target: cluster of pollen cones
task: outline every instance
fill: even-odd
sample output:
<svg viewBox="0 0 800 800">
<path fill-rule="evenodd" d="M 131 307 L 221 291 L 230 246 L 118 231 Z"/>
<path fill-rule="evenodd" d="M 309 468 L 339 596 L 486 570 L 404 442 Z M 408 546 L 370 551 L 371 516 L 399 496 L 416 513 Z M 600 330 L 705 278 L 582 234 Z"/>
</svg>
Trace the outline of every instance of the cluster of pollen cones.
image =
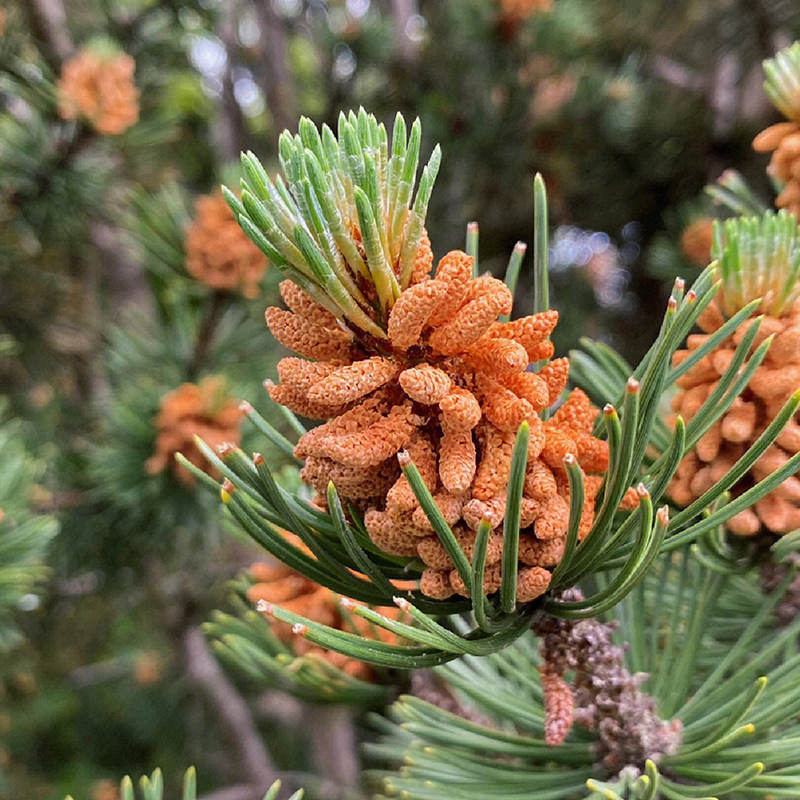
<svg viewBox="0 0 800 800">
<path fill-rule="evenodd" d="M 710 264 L 713 239 L 713 217 L 699 217 L 684 228 L 680 238 L 680 248 L 687 259 L 697 266 L 704 267 Z"/>
<path fill-rule="evenodd" d="M 489 593 L 499 590 L 507 484 L 516 432 L 525 420 L 531 428 L 521 512 L 517 600 L 527 602 L 544 593 L 563 553 L 569 514 L 569 491 L 564 458 L 574 459 L 586 474 L 586 496 L 579 536 L 587 534 L 593 520 L 595 497 L 608 463 L 607 444 L 591 435 L 597 412 L 585 394 L 576 389 L 550 419 L 543 423 L 538 413 L 554 404 L 566 386 L 569 366 L 566 359 L 550 360 L 554 349 L 549 337 L 557 322 L 557 311 L 547 311 L 510 322 L 497 321 L 512 310 L 512 294 L 503 282 L 488 276 L 472 278 L 472 258 L 459 251 L 449 252 L 439 263 L 433 277 L 429 277 L 433 257 L 427 237 L 423 235 L 411 284 L 397 299 L 388 318 L 387 341 L 358 339 L 293 283 L 285 280 L 280 289 L 288 311 L 270 307 L 265 314 L 271 331 L 282 344 L 305 358 L 284 358 L 277 367 L 281 385 L 266 384 L 273 400 L 306 417 L 328 421 L 301 437 L 294 453 L 306 462 L 300 476 L 317 489 L 321 506 L 330 480 L 345 503 L 359 508 L 372 541 L 387 554 L 420 558 L 426 566 L 419 589 L 430 598 L 443 599 L 467 591 L 400 467 L 412 461 L 467 557 L 471 559 L 478 525 L 486 518 L 491 524 L 484 589 Z M 548 361 L 539 372 L 527 371 L 532 362 Z"/>
<path fill-rule="evenodd" d="M 139 94 L 134 83 L 135 62 L 131 56 L 122 53 L 109 56 L 103 56 L 89 50 L 83 50 L 64 63 L 58 84 L 59 114 L 65 119 L 85 118 L 100 134 L 120 134 L 135 124 L 139 116 Z"/>
<path fill-rule="evenodd" d="M 223 379 L 218 376 L 209 376 L 197 384 L 185 383 L 162 398 L 155 422 L 157 432 L 154 454 L 146 461 L 145 468 L 148 474 L 155 474 L 168 469 L 184 484 L 193 485 L 194 477 L 175 461 L 175 454 L 180 453 L 190 462 L 202 470 L 211 471 L 209 463 L 195 442 L 195 436 L 199 436 L 212 447 L 219 447 L 227 443 L 238 443 L 240 438 L 240 424 L 243 414 L 238 403 L 226 396 Z"/>
<path fill-rule="evenodd" d="M 266 257 L 247 237 L 239 226 L 232 212 L 220 192 L 198 197 L 195 203 L 195 216 L 185 233 L 186 269 L 195 279 L 217 290 L 241 291 L 245 297 L 254 298 L 259 294 L 259 282 L 267 267 Z"/>
<path fill-rule="evenodd" d="M 800 384 L 800 305 L 796 302 L 779 318 L 764 316 L 754 342 L 755 347 L 771 334 L 775 337 L 764 360 L 745 389 L 722 418 L 714 424 L 682 462 L 670 487 L 671 498 L 681 507 L 691 503 L 725 475 L 772 421 Z M 736 534 L 750 537 L 765 529 L 774 534 L 783 534 L 800 527 L 800 479 L 796 475 L 788 478 L 769 494 L 729 520 L 726 526 Z M 678 380 L 679 391 L 673 400 L 672 409 L 686 420 L 691 419 L 714 390 L 753 320 L 749 318 L 732 335 Z M 737 496 L 781 467 L 800 449 L 800 425 L 795 417 L 788 423 L 776 440 L 732 491 Z M 716 301 L 704 311 L 697 322 L 703 333 L 688 336 L 687 349 L 675 352 L 674 363 L 680 364 L 726 321 Z"/>
<path fill-rule="evenodd" d="M 276 604 L 307 619 L 333 628 L 391 644 L 397 644 L 397 637 L 392 633 L 376 626 L 358 616 L 347 612 L 347 602 L 330 590 L 319 585 L 282 564 L 254 563 L 250 569 L 254 582 L 247 591 L 247 600 L 268 610 L 271 604 Z M 316 655 L 351 676 L 363 680 L 375 680 L 377 676 L 369 665 L 339 653 L 319 647 L 301 636 L 296 636 L 292 625 L 275 620 L 271 621 L 271 630 L 281 640 L 291 645 L 297 656 Z M 404 614 L 397 607 L 379 608 L 381 615 L 399 621 Z M 303 547 L 295 537 L 287 535 L 297 545 Z"/>
</svg>

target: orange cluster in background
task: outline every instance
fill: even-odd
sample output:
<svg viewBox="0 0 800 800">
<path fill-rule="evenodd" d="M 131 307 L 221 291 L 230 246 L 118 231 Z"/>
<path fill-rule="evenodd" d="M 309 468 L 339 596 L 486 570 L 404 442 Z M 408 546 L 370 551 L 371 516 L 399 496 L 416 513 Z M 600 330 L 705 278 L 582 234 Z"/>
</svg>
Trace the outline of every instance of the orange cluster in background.
<svg viewBox="0 0 800 800">
<path fill-rule="evenodd" d="M 139 93 L 134 84 L 135 61 L 132 57 L 123 53 L 104 55 L 85 49 L 64 63 L 58 83 L 58 107 L 60 116 L 65 120 L 86 119 L 100 134 L 120 134 L 135 124 L 139 116 Z"/>
<path fill-rule="evenodd" d="M 783 183 L 784 187 L 777 197 L 775 203 L 778 208 L 784 208 L 800 217 L 800 123 L 787 121 L 774 124 L 763 131 L 753 140 L 753 148 L 758 152 L 773 152 L 767 172 Z"/>
<path fill-rule="evenodd" d="M 684 256 L 696 266 L 705 267 L 711 262 L 711 254 L 713 239 L 713 217 L 699 217 L 686 226 L 680 237 L 680 246 Z"/>
<path fill-rule="evenodd" d="M 311 621 L 367 638 L 395 645 L 399 641 L 395 635 L 344 609 L 341 597 L 282 564 L 254 563 L 250 569 L 254 582 L 247 592 L 247 599 L 254 604 L 264 601 L 300 615 Z M 322 658 L 347 674 L 362 680 L 376 680 L 373 668 L 362 662 L 333 651 L 324 649 L 293 633 L 293 626 L 273 619 L 271 629 L 279 639 L 290 644 L 297 656 L 314 655 Z M 395 607 L 376 609 L 384 616 L 397 621 L 403 613 Z"/>
<path fill-rule="evenodd" d="M 521 21 L 537 13 L 550 11 L 553 6 L 553 0 L 497 0 L 504 17 L 514 20 Z"/>
<path fill-rule="evenodd" d="M 159 412 L 155 420 L 157 432 L 154 456 L 146 461 L 145 468 L 148 474 L 155 474 L 168 469 L 180 480 L 187 485 L 193 484 L 194 477 L 176 462 L 175 455 L 179 452 L 198 468 L 208 470 L 209 464 L 195 443 L 194 437 L 199 436 L 213 449 L 227 443 L 238 444 L 240 436 L 239 428 L 242 413 L 237 402 L 227 397 L 224 390 L 224 379 L 219 376 L 209 376 L 197 384 L 185 383 L 162 398 Z"/>
<path fill-rule="evenodd" d="M 133 679 L 139 686 L 148 687 L 156 684 L 160 681 L 162 674 L 162 663 L 161 659 L 157 653 L 151 651 L 142 653 L 136 658 L 133 664 L 132 675 Z"/>
<path fill-rule="evenodd" d="M 770 335 L 775 336 L 764 360 L 745 389 L 722 418 L 714 424 L 681 463 L 670 487 L 671 498 L 681 507 L 690 504 L 726 474 L 773 420 L 800 383 L 800 304 L 796 303 L 780 319 L 764 316 L 755 339 L 754 348 Z M 788 478 L 769 494 L 728 521 L 727 527 L 736 534 L 749 537 L 765 530 L 775 534 L 783 534 L 800 527 L 800 478 L 796 475 Z M 693 417 L 715 388 L 753 319 L 741 324 L 734 333 L 678 380 L 679 392 L 673 400 L 672 409 L 687 421 Z M 732 491 L 737 496 L 784 465 L 800 448 L 800 421 L 796 416 Z M 716 301 L 706 309 L 697 322 L 704 333 L 688 336 L 687 349 L 675 352 L 674 364 L 681 363 L 706 341 L 725 321 Z"/>
<path fill-rule="evenodd" d="M 306 417 L 329 420 L 301 437 L 294 454 L 306 462 L 300 476 L 319 491 L 317 502 L 323 506 L 327 483 L 332 480 L 344 503 L 361 509 L 371 540 L 387 554 L 421 558 L 426 565 L 419 588 L 429 597 L 442 599 L 467 590 L 402 472 L 400 462 L 412 460 L 468 558 L 472 555 L 478 524 L 488 518 L 493 529 L 488 546 L 485 588 L 489 594 L 499 589 L 507 485 L 516 433 L 524 420 L 531 426 L 521 517 L 517 600 L 527 602 L 548 590 L 552 568 L 563 555 L 569 512 L 569 491 L 564 459 L 573 458 L 588 475 L 580 534 L 583 538 L 592 524 L 596 495 L 609 462 L 607 444 L 591 435 L 597 411 L 583 392 L 575 390 L 549 421 L 543 422 L 538 413 L 556 402 L 566 386 L 569 368 L 567 359 L 550 360 L 538 373 L 527 370 L 531 363 L 552 358 L 554 345 L 548 339 L 557 322 L 557 311 L 548 311 L 505 323 L 497 318 L 511 312 L 512 296 L 505 284 L 491 276 L 472 277 L 472 257 L 455 250 L 442 258 L 432 278 L 420 267 L 418 281 L 401 293 L 388 318 L 388 342 L 358 340 L 333 317 L 289 280 L 281 284 L 281 294 L 290 310 L 267 309 L 266 320 L 276 339 L 305 358 L 283 358 L 277 367 L 281 385 L 267 384 L 273 400 Z M 424 237 L 416 260 L 429 268 L 433 256 Z"/>
<path fill-rule="evenodd" d="M 240 227 L 220 191 L 210 195 L 198 197 L 195 202 L 195 214 L 193 222 L 187 227 L 185 237 L 186 259 L 186 270 L 197 280 L 217 290 L 240 290 L 245 297 L 253 298 L 259 295 L 259 283 L 267 267 L 267 260 L 261 252 L 247 237 Z"/>
<path fill-rule="evenodd" d="M 90 792 L 90 796 L 91 800 L 119 800 L 120 796 L 119 787 L 114 781 L 104 779 L 93 782 Z"/>
</svg>

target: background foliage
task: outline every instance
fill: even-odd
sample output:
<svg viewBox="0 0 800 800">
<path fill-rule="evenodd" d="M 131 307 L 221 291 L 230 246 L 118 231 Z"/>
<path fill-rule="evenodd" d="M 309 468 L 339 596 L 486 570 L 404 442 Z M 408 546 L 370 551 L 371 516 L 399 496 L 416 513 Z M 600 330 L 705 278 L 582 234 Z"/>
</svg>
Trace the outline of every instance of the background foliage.
<svg viewBox="0 0 800 800">
<path fill-rule="evenodd" d="M 800 11 L 788 0 L 639 3 L 628 0 L 555 0 L 552 9 L 520 21 L 504 16 L 495 0 L 226 0 L 218 4 L 193 0 L 11 0 L 4 9 L 0 51 L 0 340 L 2 394 L 0 526 L 15 526 L 13 559 L 26 565 L 26 584 L 8 593 L 0 573 L 0 647 L 10 647 L 11 624 L 26 635 L 0 661 L 0 795 L 13 798 L 114 797 L 120 775 L 163 767 L 168 789 L 178 789 L 186 763 L 196 762 L 201 793 L 282 773 L 292 789 L 304 782 L 311 796 L 348 796 L 358 791 L 356 741 L 367 736 L 363 707 L 386 700 L 408 679 L 389 675 L 387 691 L 354 691 L 356 709 L 313 705 L 314 668 L 302 673 L 302 702 L 217 667 L 198 629 L 216 607 L 227 610 L 229 625 L 242 613 L 225 582 L 259 556 L 214 512 L 215 504 L 167 473 L 149 475 L 144 467 L 156 444 L 154 421 L 162 397 L 185 382 L 221 373 L 231 396 L 248 401 L 286 435 L 292 427 L 267 401 L 259 386 L 281 354 L 263 325 L 262 310 L 277 297 L 277 271 L 268 271 L 257 298 L 209 288 L 187 273 L 185 234 L 198 196 L 239 180 L 238 152 L 251 148 L 270 170 L 277 168 L 277 135 L 304 114 L 334 127 L 339 112 L 363 105 L 388 125 L 397 110 L 424 123 L 423 164 L 437 141 L 445 153 L 427 223 L 436 254 L 463 245 L 466 222 L 479 221 L 481 266 L 499 275 L 516 240 L 533 238 L 533 175 L 542 171 L 550 197 L 552 298 L 562 315 L 554 342 L 563 354 L 584 334 L 611 343 L 635 364 L 653 338 L 675 274 L 691 278 L 699 271 L 678 246 L 683 227 L 699 216 L 717 213 L 701 190 L 730 166 L 746 176 L 758 195 L 771 197 L 764 157 L 749 148 L 753 135 L 778 117 L 762 92 L 760 62 L 800 34 Z M 102 135 L 86 122 L 59 118 L 57 80 L 64 62 L 86 45 L 125 52 L 135 59 L 140 121 L 119 135 Z M 515 313 L 532 311 L 525 261 Z M 288 461 L 278 445 L 263 456 L 279 469 Z M 27 565 L 47 544 L 46 571 Z M 237 714 L 226 714 L 224 697 L 238 699 Z M 325 722 L 337 735 L 320 735 Z"/>
</svg>

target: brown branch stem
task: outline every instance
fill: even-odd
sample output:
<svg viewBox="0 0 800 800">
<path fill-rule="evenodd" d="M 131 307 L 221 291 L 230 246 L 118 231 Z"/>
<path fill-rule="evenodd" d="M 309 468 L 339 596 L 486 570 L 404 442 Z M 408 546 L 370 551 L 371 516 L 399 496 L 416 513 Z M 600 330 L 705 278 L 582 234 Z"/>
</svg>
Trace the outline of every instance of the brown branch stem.
<svg viewBox="0 0 800 800">
<path fill-rule="evenodd" d="M 218 720 L 231 739 L 240 762 L 242 773 L 251 788 L 264 794 L 278 776 L 274 766 L 262 742 L 247 705 L 225 675 L 210 651 L 199 628 L 191 627 L 182 635 L 188 676 L 193 684 L 201 691 L 212 707 Z"/>
<path fill-rule="evenodd" d="M 28 0 L 28 9 L 32 30 L 43 46 L 44 56 L 52 68 L 57 72 L 60 64 L 71 56 L 74 51 L 74 45 L 68 32 L 65 9 L 61 0 Z"/>
</svg>

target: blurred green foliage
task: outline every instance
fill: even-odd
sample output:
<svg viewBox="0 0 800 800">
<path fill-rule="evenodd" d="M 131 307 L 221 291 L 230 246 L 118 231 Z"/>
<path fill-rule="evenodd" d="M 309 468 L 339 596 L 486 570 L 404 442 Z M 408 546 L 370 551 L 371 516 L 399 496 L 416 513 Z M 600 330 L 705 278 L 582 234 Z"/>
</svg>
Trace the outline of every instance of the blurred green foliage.
<svg viewBox="0 0 800 800">
<path fill-rule="evenodd" d="M 235 779 L 217 763 L 226 758 L 211 711 L 185 683 L 181 634 L 224 603 L 225 581 L 256 556 L 227 532 L 207 501 L 166 474 L 145 474 L 156 436 L 153 423 L 162 396 L 186 381 L 222 372 L 233 395 L 250 401 L 263 415 L 274 414 L 259 387 L 280 356 L 261 320 L 264 306 L 276 300 L 277 272 L 269 272 L 255 301 L 202 287 L 185 272 L 183 237 L 195 197 L 236 179 L 238 151 L 251 148 L 269 168 L 277 165 L 277 135 L 303 114 L 334 126 L 339 111 L 364 106 L 389 125 L 397 111 L 422 120 L 428 149 L 439 141 L 445 155 L 427 220 L 436 255 L 464 245 L 465 223 L 479 221 L 482 267 L 500 274 L 516 241 L 533 237 L 533 174 L 545 174 L 554 226 L 553 301 L 563 314 L 554 341 L 563 354 L 584 334 L 608 341 L 634 362 L 649 345 L 674 274 L 690 267 L 675 244 L 705 184 L 732 165 L 766 195 L 765 159 L 749 150 L 751 137 L 774 117 L 760 87 L 760 61 L 800 32 L 800 8 L 788 0 L 641 3 L 634 0 L 555 0 L 552 11 L 515 22 L 503 17 L 495 0 L 211 2 L 188 0 L 8 0 L 0 47 L 0 341 L 15 341 L 0 360 L 0 379 L 13 420 L 0 429 L 3 486 L 16 474 L 7 464 L 20 464 L 45 516 L 28 516 L 26 492 L 10 492 L 39 543 L 61 526 L 48 555 L 53 573 L 41 607 L 23 617 L 29 644 L 4 661 L 0 739 L 0 795 L 46 800 L 89 796 L 96 781 L 163 765 L 174 789 L 185 765 L 196 759 L 201 787 L 212 788 Z M 98 39 L 112 42 L 135 59 L 141 121 L 119 136 L 100 137 L 88 124 L 58 118 L 56 80 L 63 62 L 75 49 Z M 308 766 L 296 753 L 304 736 L 288 729 L 270 736 L 277 759 L 290 768 Z M 143 653 L 156 653 L 161 672 L 153 685 L 138 684 L 132 672 Z M 515 314 L 531 311 L 530 254 L 523 267 Z M 0 491 L 1 536 L 15 517 Z M 193 752 L 189 730 L 207 737 Z M 47 16 L 63 7 L 63 21 Z"/>
</svg>

